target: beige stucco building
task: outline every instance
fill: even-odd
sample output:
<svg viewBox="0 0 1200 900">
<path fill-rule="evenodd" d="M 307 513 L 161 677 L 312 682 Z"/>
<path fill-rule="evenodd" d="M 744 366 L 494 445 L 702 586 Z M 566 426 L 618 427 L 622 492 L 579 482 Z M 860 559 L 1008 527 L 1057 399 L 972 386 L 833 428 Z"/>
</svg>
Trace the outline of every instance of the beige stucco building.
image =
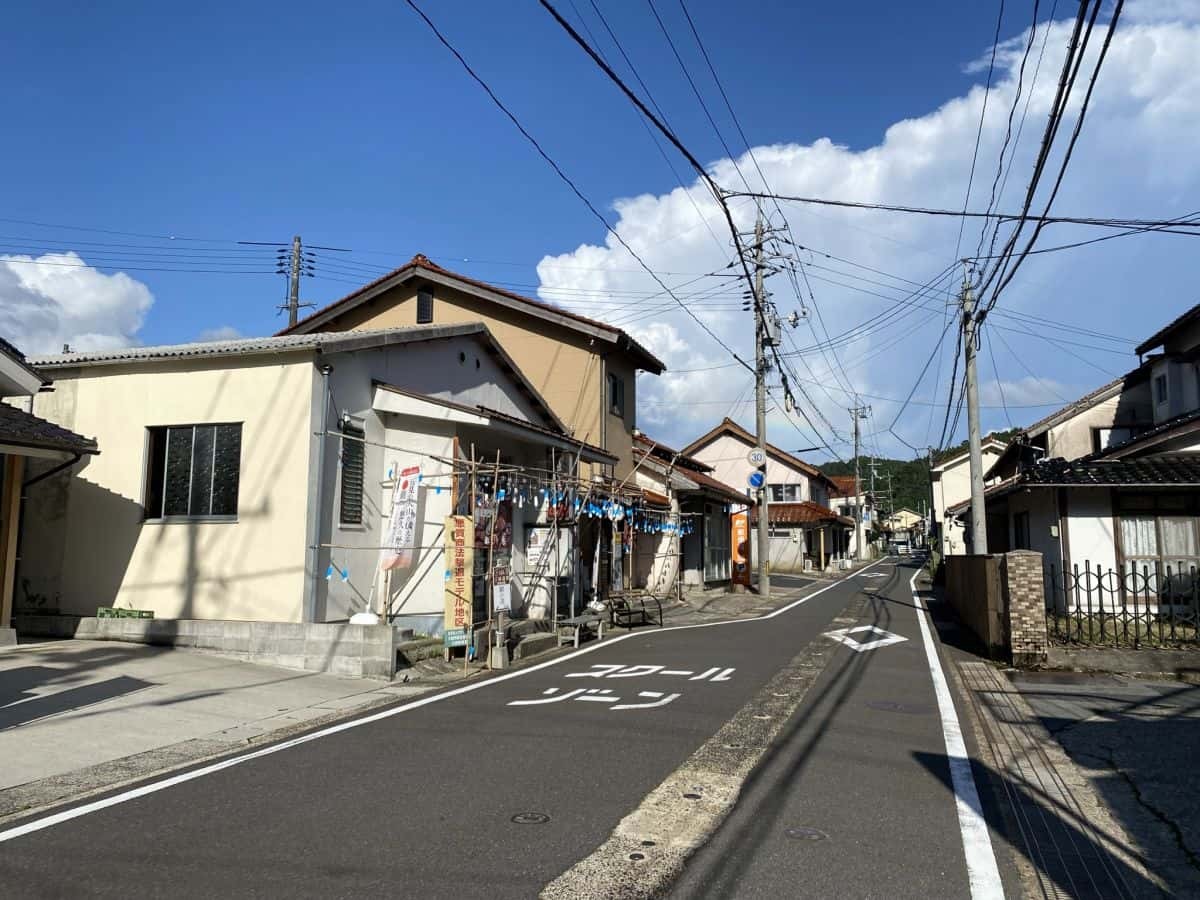
<svg viewBox="0 0 1200 900">
<path fill-rule="evenodd" d="M 940 542 L 940 551 L 943 556 L 967 554 L 966 533 L 963 523 L 955 517 L 947 515 L 947 510 L 970 497 L 970 479 L 969 452 L 965 450 L 942 461 L 931 469 L 930 474 L 932 490 L 932 531 Z M 985 472 L 999 459 L 1006 446 L 1003 442 L 990 438 L 981 442 L 983 466 Z"/>
<path fill-rule="evenodd" d="M 35 397 L 35 413 L 61 426 L 95 435 L 105 451 L 80 472 L 49 477 L 34 487 L 25 511 L 20 603 L 33 612 L 91 616 L 104 606 L 151 610 L 157 619 L 340 623 L 365 609 L 388 615 L 386 620 L 425 631 L 440 632 L 443 611 L 444 523 L 457 496 L 452 477 L 473 448 L 476 459 L 546 467 L 552 453 L 610 466 L 614 458 L 574 438 L 483 325 L 473 323 L 319 334 L 61 355 L 37 361 L 55 380 L 55 390 Z M 380 560 L 399 471 L 420 465 L 413 557 L 409 563 L 384 575 Z M 513 522 L 513 602 L 530 603 L 539 586 L 522 581 L 523 529 L 542 514 L 532 503 Z"/>
<path fill-rule="evenodd" d="M 633 436 L 636 425 L 636 372 L 662 373 L 664 364 L 623 330 L 449 271 L 418 254 L 407 264 L 305 318 L 282 334 L 296 334 L 482 321 L 574 437 L 603 449 L 618 459 L 610 474 L 621 480 L 633 470 Z"/>
</svg>

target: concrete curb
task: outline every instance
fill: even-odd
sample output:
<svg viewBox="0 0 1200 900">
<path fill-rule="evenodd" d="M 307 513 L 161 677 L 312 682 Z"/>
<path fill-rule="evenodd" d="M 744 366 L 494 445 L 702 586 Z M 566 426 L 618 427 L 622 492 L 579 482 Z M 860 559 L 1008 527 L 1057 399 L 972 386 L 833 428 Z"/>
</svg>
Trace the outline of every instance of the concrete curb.
<svg viewBox="0 0 1200 900">
<path fill-rule="evenodd" d="M 762 689 L 672 774 L 647 796 L 640 806 L 624 818 L 601 846 L 548 885 L 539 896 L 548 900 L 576 898 L 613 898 L 617 900 L 639 900 L 664 896 L 682 872 L 687 860 L 714 834 L 732 810 L 748 777 L 759 765 L 840 646 L 818 635 L 766 683 Z M 845 627 L 857 623 L 865 611 L 870 598 L 856 593 L 832 622 L 832 627 Z"/>
</svg>

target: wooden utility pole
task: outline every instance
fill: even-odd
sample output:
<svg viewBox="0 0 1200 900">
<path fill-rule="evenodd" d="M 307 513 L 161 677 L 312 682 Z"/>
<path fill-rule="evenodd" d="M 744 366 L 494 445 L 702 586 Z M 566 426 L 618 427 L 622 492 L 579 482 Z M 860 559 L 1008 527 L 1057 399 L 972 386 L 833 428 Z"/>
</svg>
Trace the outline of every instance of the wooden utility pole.
<svg viewBox="0 0 1200 900">
<path fill-rule="evenodd" d="M 967 404 L 972 536 L 971 541 L 971 552 L 977 555 L 986 554 L 988 550 L 979 410 L 976 358 L 980 322 L 975 310 L 975 304 L 968 270 L 964 275 L 961 295 L 963 339 L 965 358 L 965 387 Z"/>
<path fill-rule="evenodd" d="M 302 243 L 300 235 L 295 235 L 292 240 L 291 250 L 289 280 L 288 311 L 288 322 L 290 328 L 297 324 L 300 304 L 300 281 L 302 269 Z"/>
<path fill-rule="evenodd" d="M 766 378 L 767 370 L 764 351 L 766 300 L 764 284 L 764 225 L 760 210 L 755 229 L 755 277 L 754 292 L 755 338 L 756 412 L 756 444 L 764 459 L 766 458 Z M 764 482 L 758 489 L 758 533 L 757 537 L 759 594 L 764 597 L 770 595 L 769 553 L 768 486 L 766 482 L 764 466 Z"/>
</svg>

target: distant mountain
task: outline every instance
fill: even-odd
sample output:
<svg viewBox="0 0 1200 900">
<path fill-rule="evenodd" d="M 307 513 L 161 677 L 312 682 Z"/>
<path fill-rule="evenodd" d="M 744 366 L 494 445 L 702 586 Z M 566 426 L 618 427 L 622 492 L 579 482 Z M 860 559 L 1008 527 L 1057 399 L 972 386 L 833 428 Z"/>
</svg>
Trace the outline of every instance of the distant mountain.
<svg viewBox="0 0 1200 900">
<path fill-rule="evenodd" d="M 927 509 L 929 501 L 929 464 L 927 458 L 904 460 L 862 456 L 859 460 L 861 482 L 865 490 L 871 491 L 871 463 L 875 464 L 875 480 L 874 487 L 878 508 L 884 511 L 906 507 L 918 512 L 922 511 L 922 502 Z M 854 475 L 854 458 L 846 462 L 837 461 L 820 464 L 819 468 L 828 475 Z M 934 464 L 967 450 L 967 441 L 934 454 Z M 988 436 L 1007 443 L 1017 432 L 1018 428 L 993 433 Z"/>
</svg>

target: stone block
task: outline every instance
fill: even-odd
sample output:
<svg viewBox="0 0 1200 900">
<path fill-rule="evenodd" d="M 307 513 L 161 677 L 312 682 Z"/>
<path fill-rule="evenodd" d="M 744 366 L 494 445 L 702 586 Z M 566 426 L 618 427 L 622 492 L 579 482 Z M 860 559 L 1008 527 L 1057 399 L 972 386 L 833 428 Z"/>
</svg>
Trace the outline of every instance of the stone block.
<svg viewBox="0 0 1200 900">
<path fill-rule="evenodd" d="M 552 633 L 539 633 L 529 635 L 522 639 L 517 645 L 514 652 L 514 659 L 522 659 L 548 651 L 558 646 L 558 637 Z"/>
<path fill-rule="evenodd" d="M 279 644 L 279 626 L 273 623 L 254 622 L 250 631 L 250 652 L 255 655 L 268 655 L 277 653 Z"/>
<path fill-rule="evenodd" d="M 363 673 L 363 660 L 360 658 L 356 658 L 345 656 L 335 656 L 331 661 L 330 665 L 326 671 L 336 675 L 352 677 L 362 677 Z"/>
<path fill-rule="evenodd" d="M 311 626 L 301 623 L 272 623 L 277 635 L 281 639 L 298 639 L 303 640 L 307 634 L 308 630 Z"/>
</svg>

